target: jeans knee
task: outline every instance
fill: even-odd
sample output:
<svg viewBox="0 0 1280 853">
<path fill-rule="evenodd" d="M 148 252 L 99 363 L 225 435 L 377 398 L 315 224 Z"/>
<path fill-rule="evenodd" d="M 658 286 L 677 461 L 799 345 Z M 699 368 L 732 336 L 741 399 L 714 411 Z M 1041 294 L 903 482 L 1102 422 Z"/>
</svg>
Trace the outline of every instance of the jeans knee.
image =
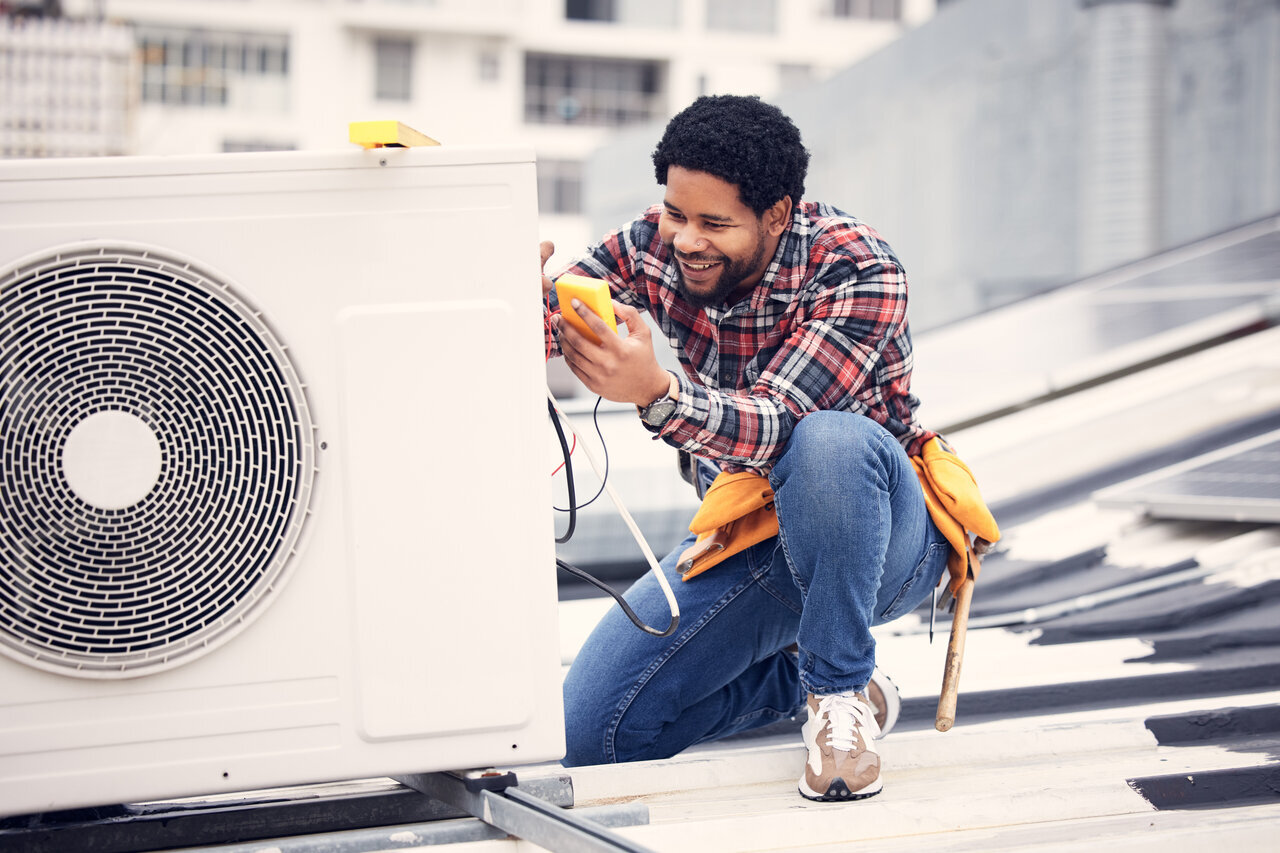
<svg viewBox="0 0 1280 853">
<path fill-rule="evenodd" d="M 562 762 L 563 766 L 580 766 L 607 763 L 611 760 L 606 751 L 605 742 L 610 712 L 599 704 L 599 692 L 588 689 L 575 689 L 573 685 L 573 673 L 571 669 L 564 686 L 565 756 Z"/>
<path fill-rule="evenodd" d="M 780 478 L 802 477 L 822 480 L 835 474 L 838 463 L 866 459 L 874 456 L 886 437 L 891 437 L 886 429 L 868 417 L 856 413 L 835 411 L 820 411 L 809 414 L 797 423 L 774 470 Z"/>
<path fill-rule="evenodd" d="M 591 689 L 583 691 L 572 689 L 566 681 L 565 701 L 566 753 L 562 763 L 565 767 L 607 764 L 668 758 L 687 745 L 677 724 L 679 715 L 672 715 L 671 709 L 678 706 L 679 700 L 675 695 L 648 689 L 639 689 L 623 703 L 597 698 L 603 691 L 598 683 Z"/>
<path fill-rule="evenodd" d="M 572 723 L 566 715 L 565 746 L 565 755 L 561 762 L 564 767 L 574 767 L 595 765 L 609 763 L 603 748 L 603 730 L 590 730 Z"/>
<path fill-rule="evenodd" d="M 611 711 L 596 708 L 570 707 L 566 705 L 565 713 L 566 735 L 566 750 L 562 765 L 569 767 L 647 760 L 670 757 L 655 741 L 653 732 L 632 730 L 627 726 L 625 719 L 615 722 Z"/>
</svg>

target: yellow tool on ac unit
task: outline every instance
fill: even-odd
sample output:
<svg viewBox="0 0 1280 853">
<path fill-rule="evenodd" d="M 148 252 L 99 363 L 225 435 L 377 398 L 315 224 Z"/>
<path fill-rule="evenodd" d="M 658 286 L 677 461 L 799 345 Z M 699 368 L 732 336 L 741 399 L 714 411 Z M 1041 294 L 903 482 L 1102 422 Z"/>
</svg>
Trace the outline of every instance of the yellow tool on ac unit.
<svg viewBox="0 0 1280 853">
<path fill-rule="evenodd" d="M 417 131 L 398 121 L 364 121 L 349 123 L 349 141 L 368 149 L 388 147 L 411 147 L 440 145 L 440 142 Z"/>
</svg>

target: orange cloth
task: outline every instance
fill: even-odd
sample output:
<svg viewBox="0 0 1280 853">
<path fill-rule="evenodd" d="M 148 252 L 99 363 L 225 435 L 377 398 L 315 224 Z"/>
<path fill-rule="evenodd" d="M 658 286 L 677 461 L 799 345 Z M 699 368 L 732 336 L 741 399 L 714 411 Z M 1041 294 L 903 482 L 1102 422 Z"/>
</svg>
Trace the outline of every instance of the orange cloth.
<svg viewBox="0 0 1280 853">
<path fill-rule="evenodd" d="M 940 437 L 935 436 L 924 445 L 921 455 L 910 458 L 917 473 L 931 517 L 952 547 L 948 560 L 951 594 L 956 594 L 971 568 L 975 580 L 981 567 L 978 558 L 988 545 L 999 540 L 1000 531 L 981 494 L 971 470 Z M 970 540 L 971 534 L 977 538 L 976 543 Z"/>
<path fill-rule="evenodd" d="M 773 501 L 773 491 L 766 477 L 749 471 L 731 474 L 723 472 L 719 474 L 705 493 L 702 504 L 689 526 L 690 531 L 698 535 L 697 541 L 682 553 L 678 565 L 683 580 L 687 581 L 717 564 L 722 560 L 766 539 L 777 535 L 779 527 Z"/>
<path fill-rule="evenodd" d="M 930 515 L 953 548 L 948 560 L 951 593 L 956 593 L 970 570 L 977 576 L 980 567 L 977 557 L 986 546 L 1000 539 L 999 529 L 983 499 L 970 469 L 940 437 L 934 437 L 923 447 L 921 455 L 911 459 L 921 485 Z M 712 483 L 688 528 L 698 536 L 696 542 L 681 555 L 678 565 L 683 580 L 687 581 L 714 566 L 724 559 L 779 533 L 772 488 L 766 478 L 750 471 L 732 474 L 720 473 Z M 977 542 L 970 542 L 970 534 L 977 537 Z"/>
</svg>

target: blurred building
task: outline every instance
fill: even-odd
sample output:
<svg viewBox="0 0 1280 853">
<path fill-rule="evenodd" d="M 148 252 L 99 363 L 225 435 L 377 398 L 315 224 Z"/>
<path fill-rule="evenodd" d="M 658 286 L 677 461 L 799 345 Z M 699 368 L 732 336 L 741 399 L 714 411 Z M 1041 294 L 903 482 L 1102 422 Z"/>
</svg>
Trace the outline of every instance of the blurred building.
<svg viewBox="0 0 1280 853">
<path fill-rule="evenodd" d="M 584 244 L 589 236 L 582 214 L 582 169 L 588 154 L 618 128 L 663 120 L 702 92 L 774 93 L 820 81 L 891 41 L 932 15 L 936 0 L 185 0 L 65 0 L 35 5 L 59 7 L 66 17 L 128 27 L 137 49 L 136 109 L 131 109 L 131 153 L 154 154 L 345 147 L 347 123 L 354 120 L 395 118 L 448 144 L 519 142 L 538 152 L 544 234 L 565 246 Z"/>
<path fill-rule="evenodd" d="M 796 120 L 813 155 L 807 195 L 836 205 L 874 224 L 898 251 L 912 279 L 912 322 L 918 332 L 1280 211 L 1280 5 L 1272 0 L 953 0 L 940 4 L 934 17 L 892 44 L 824 81 L 778 94 L 774 101 Z M 586 174 L 588 216 L 599 233 L 624 221 L 656 198 L 648 155 L 662 128 L 657 124 L 628 131 L 595 154 Z"/>
<path fill-rule="evenodd" d="M 97 20 L 70 20 L 59 17 L 57 3 L 0 3 L 0 157 L 56 157 L 128 154 L 132 147 L 132 119 L 137 98 L 133 42 L 127 28 Z"/>
</svg>

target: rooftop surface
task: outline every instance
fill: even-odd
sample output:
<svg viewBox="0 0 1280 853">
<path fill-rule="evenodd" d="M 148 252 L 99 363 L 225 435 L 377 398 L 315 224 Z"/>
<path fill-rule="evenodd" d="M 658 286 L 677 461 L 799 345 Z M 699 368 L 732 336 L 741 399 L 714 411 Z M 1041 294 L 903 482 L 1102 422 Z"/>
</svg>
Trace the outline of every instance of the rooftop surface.
<svg viewBox="0 0 1280 853">
<path fill-rule="evenodd" d="M 834 806 L 807 802 L 794 792 L 803 759 L 798 722 L 689 751 L 667 762 L 573 770 L 578 804 L 639 800 L 649 808 L 649 825 L 623 832 L 655 849 L 1076 850 L 1106 842 L 1106 849 L 1274 849 L 1280 797 L 1280 527 L 1271 522 L 1221 517 L 1221 511 L 1160 518 L 1113 486 L 1280 428 L 1280 220 L 1270 219 L 920 337 L 917 364 L 927 422 L 953 425 L 947 435 L 977 474 L 1005 536 L 984 564 L 971 613 L 955 728 L 943 734 L 932 729 L 949 627 L 943 616 L 930 643 L 927 610 L 878 629 L 878 660 L 904 693 L 903 718 L 881 743 L 886 789 L 871 800 Z M 1244 483 L 1274 506 L 1280 502 L 1280 459 L 1275 454 L 1221 480 L 1229 493 Z M 601 605 L 589 601 L 565 603 L 566 651 L 571 652 Z"/>
<path fill-rule="evenodd" d="M 570 798 L 575 811 L 626 824 L 614 832 L 653 850 L 949 850 L 1273 850 L 1280 821 L 1280 525 L 1249 516 L 1165 517 L 1114 488 L 1144 474 L 1280 430 L 1280 218 L 941 330 L 919 341 L 921 386 L 938 392 L 931 423 L 956 425 L 948 437 L 977 474 L 1005 534 L 977 581 L 954 729 L 942 734 L 932 728 L 949 626 L 940 615 L 931 642 L 927 608 L 877 630 L 879 664 L 903 691 L 901 721 L 881 742 L 886 786 L 880 795 L 854 804 L 810 803 L 794 789 L 804 759 L 797 721 L 693 749 L 667 761 L 572 769 Z M 469 819 L 429 824 L 404 807 L 344 830 L 314 817 L 273 834 L 270 825 L 223 850 L 423 850 L 450 825 L 465 839 L 449 849 L 476 851 L 537 849 Z M 182 804 L 187 813 L 266 800 L 313 804 L 332 817 L 356 798 L 383 803 L 422 799 L 387 779 Z M 608 600 L 567 596 L 561 605 L 563 656 L 568 663 Z M 1228 489 L 1247 481 L 1265 498 L 1280 502 L 1280 459 L 1267 457 L 1221 480 Z M 523 785 L 555 787 L 566 771 L 552 765 L 516 769 Z M 1111 325 L 1085 343 L 1076 338 L 1070 305 Z M 21 848 L 0 832 L 0 849 L 64 849 L 55 833 L 27 837 Z M 989 344 L 1000 374 L 987 374 L 966 355 Z"/>
</svg>

